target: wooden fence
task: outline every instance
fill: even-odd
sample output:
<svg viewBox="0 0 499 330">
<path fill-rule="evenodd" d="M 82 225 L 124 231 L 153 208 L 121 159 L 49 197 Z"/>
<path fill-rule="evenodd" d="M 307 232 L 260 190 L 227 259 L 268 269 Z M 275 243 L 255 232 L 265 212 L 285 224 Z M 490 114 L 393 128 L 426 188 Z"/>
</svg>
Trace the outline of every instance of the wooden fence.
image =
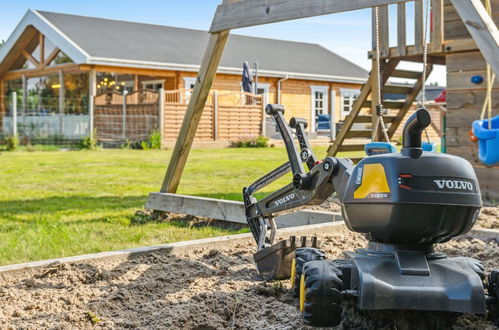
<svg viewBox="0 0 499 330">
<path fill-rule="evenodd" d="M 196 140 L 208 141 L 212 140 L 233 141 L 244 138 L 253 138 L 262 134 L 263 109 L 263 100 L 261 95 L 254 95 L 249 93 L 239 92 L 221 93 L 214 91 L 209 94 L 195 137 Z M 181 127 L 191 93 L 191 90 L 182 89 L 174 91 L 165 91 L 164 120 L 164 141 L 169 141 L 176 140 Z"/>
<path fill-rule="evenodd" d="M 160 129 L 163 143 L 177 139 L 187 108 L 192 91 L 188 89 L 164 91 L 163 104 L 159 92 L 149 91 L 137 91 L 126 95 L 115 93 L 98 95 L 94 99 L 94 126 L 99 140 L 126 141 L 124 140 L 139 141 L 147 140 L 153 132 Z M 263 134 L 263 96 L 240 92 L 232 92 L 222 93 L 214 91 L 209 94 L 195 138 L 201 141 L 212 141 L 216 140 L 233 141 L 245 138 L 253 138 Z M 163 125 L 159 124 L 162 117 Z"/>
</svg>

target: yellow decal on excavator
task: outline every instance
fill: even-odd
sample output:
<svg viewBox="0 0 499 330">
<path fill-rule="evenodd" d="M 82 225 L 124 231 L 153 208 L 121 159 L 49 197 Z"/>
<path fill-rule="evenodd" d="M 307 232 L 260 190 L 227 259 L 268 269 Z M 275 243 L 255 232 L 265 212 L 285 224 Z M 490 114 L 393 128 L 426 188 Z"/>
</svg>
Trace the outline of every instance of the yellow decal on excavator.
<svg viewBox="0 0 499 330">
<path fill-rule="evenodd" d="M 362 171 L 362 180 L 360 186 L 358 186 L 354 193 L 354 199 L 373 198 L 379 198 L 381 199 L 390 197 L 390 188 L 388 184 L 385 171 L 383 165 L 379 163 L 375 163 L 373 164 L 365 164 L 362 169 L 358 169 L 358 171 Z"/>
</svg>

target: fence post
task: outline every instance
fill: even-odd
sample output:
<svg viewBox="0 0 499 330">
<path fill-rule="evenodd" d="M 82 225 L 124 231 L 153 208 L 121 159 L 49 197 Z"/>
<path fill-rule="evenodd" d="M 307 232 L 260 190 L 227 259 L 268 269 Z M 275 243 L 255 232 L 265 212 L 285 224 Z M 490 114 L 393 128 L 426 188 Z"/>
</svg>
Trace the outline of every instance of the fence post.
<svg viewBox="0 0 499 330">
<path fill-rule="evenodd" d="M 214 133 L 214 139 L 215 141 L 219 139 L 219 130 L 218 126 L 219 124 L 218 120 L 219 114 L 219 102 L 218 95 L 219 97 L 218 91 L 214 91 L 213 94 L 213 99 L 214 113 L 213 117 Z"/>
<path fill-rule="evenodd" d="M 89 73 L 89 135 L 91 139 L 95 139 L 94 132 L 94 110 L 95 100 L 94 98 L 96 94 L 96 71 L 94 70 L 90 70 Z"/>
<path fill-rule="evenodd" d="M 158 99 L 159 105 L 158 111 L 159 109 L 159 116 L 158 120 L 159 120 L 158 126 L 160 134 L 160 149 L 163 149 L 164 145 L 164 133 L 165 125 L 164 121 L 165 101 L 165 93 L 163 88 L 159 88 L 159 95 Z"/>
<path fill-rule="evenodd" d="M 94 131 L 94 95 L 90 95 L 89 100 L 89 135 L 91 139 L 93 139 L 95 138 L 93 133 Z"/>
<path fill-rule="evenodd" d="M 65 96 L 64 75 L 62 70 L 59 70 L 59 86 L 60 84 L 59 91 L 59 120 L 59 133 L 61 138 L 63 137 L 64 133 L 64 124 L 63 124 Z"/>
<path fill-rule="evenodd" d="M 262 107 L 262 127 L 261 132 L 262 130 L 262 136 L 266 137 L 266 115 L 265 108 L 267 104 L 268 100 L 267 99 L 267 94 L 265 93 L 263 94 L 262 95 L 262 101 L 261 99 Z"/>
<path fill-rule="evenodd" d="M 18 134 L 17 129 L 17 92 L 13 91 L 11 95 L 12 95 L 12 129 L 12 135 L 16 138 Z"/>
<path fill-rule="evenodd" d="M 126 139 L 126 96 L 128 93 L 128 92 L 125 88 L 123 91 L 123 99 L 122 118 L 122 137 L 125 142 Z"/>
</svg>

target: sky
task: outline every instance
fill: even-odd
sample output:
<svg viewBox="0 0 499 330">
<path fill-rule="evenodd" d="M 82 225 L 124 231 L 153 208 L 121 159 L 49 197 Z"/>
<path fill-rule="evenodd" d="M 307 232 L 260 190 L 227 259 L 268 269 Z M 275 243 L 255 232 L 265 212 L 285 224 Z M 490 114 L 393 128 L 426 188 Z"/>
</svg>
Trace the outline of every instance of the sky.
<svg viewBox="0 0 499 330">
<path fill-rule="evenodd" d="M 9 0 L 0 0 L 0 40 L 6 40 L 28 9 L 34 9 L 64 13 L 172 26 L 205 30 L 209 29 L 216 7 L 222 0 L 132 0 L 108 1 L 87 0 L 83 1 L 53 0 L 36 1 L 32 0 L 15 1 Z M 231 33 L 254 36 L 315 43 L 319 44 L 361 66 L 370 71 L 371 62 L 367 58 L 367 53 L 371 48 L 371 11 L 368 9 L 271 24 L 235 30 Z M 428 82 L 437 82 L 441 85 L 445 85 L 445 67 L 438 67 L 429 78 Z M 394 46 L 396 35 L 395 22 L 391 19 L 396 17 L 395 7 L 390 6 L 390 19 L 394 22 L 390 28 L 390 42 Z M 413 30 L 407 29 L 407 42 L 412 43 Z M 412 25 L 410 21 L 411 4 L 408 3 L 408 26 Z M 417 66 L 407 64 L 406 69 L 416 69 Z"/>
</svg>

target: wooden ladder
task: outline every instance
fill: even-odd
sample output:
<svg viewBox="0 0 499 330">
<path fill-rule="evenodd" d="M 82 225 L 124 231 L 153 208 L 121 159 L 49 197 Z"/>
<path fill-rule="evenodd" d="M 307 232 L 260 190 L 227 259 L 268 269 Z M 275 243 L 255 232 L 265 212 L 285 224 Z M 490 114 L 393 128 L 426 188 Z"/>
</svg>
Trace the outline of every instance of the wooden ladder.
<svg viewBox="0 0 499 330">
<path fill-rule="evenodd" d="M 397 129 L 412 106 L 422 88 L 423 85 L 433 69 L 433 65 L 428 63 L 426 77 L 423 77 L 423 72 L 403 70 L 396 69 L 401 59 L 399 58 L 393 58 L 381 64 L 381 75 L 382 95 L 392 93 L 404 95 L 405 99 L 395 100 L 388 100 L 384 99 L 382 102 L 384 107 L 389 110 L 388 115 L 384 116 L 384 120 L 387 127 L 387 132 L 390 139 L 393 137 Z M 330 146 L 328 150 L 328 156 L 334 156 L 341 151 L 363 151 L 366 144 L 371 141 L 372 129 L 372 108 L 373 91 L 376 94 L 376 76 L 371 72 L 370 76 L 361 89 L 360 94 L 352 106 L 351 112 L 345 119 L 342 127 L 336 138 Z M 390 77 L 413 79 L 416 81 L 411 85 L 393 84 L 385 84 Z M 363 158 L 353 158 L 354 163 Z"/>
</svg>

